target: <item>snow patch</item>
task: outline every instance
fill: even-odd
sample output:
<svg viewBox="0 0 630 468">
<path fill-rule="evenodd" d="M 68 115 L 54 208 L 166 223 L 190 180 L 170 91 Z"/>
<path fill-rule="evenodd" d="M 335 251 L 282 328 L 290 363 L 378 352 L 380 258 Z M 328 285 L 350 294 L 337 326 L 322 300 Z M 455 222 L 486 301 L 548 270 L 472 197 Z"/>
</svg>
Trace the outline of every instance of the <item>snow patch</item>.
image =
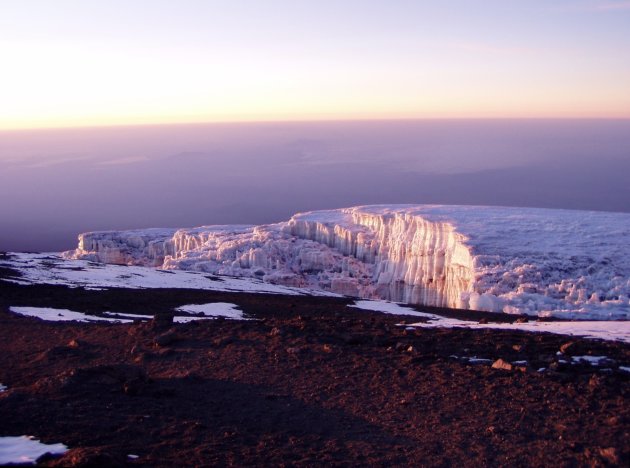
<svg viewBox="0 0 630 468">
<path fill-rule="evenodd" d="M 232 303 L 216 302 L 215 303 L 195 304 L 186 305 L 176 308 L 176 311 L 192 314 L 201 314 L 205 317 L 175 317 L 175 320 L 182 319 L 187 319 L 187 321 L 203 318 L 210 318 L 223 317 L 238 320 L 246 320 L 238 305 Z"/>
<path fill-rule="evenodd" d="M 463 356 L 451 355 L 452 358 L 465 361 L 474 364 L 484 364 L 491 363 L 494 361 L 493 360 L 485 358 L 479 358 L 475 356 L 471 357 Z"/>
<path fill-rule="evenodd" d="M 153 315 L 145 315 L 125 313 L 109 312 L 103 312 L 104 317 L 90 315 L 65 309 L 46 308 L 36 307 L 17 307 L 11 306 L 10 311 L 17 314 L 36 318 L 47 321 L 65 321 L 88 322 L 104 321 L 114 323 L 131 323 L 137 320 L 141 320 L 145 321 L 153 319 Z M 186 305 L 176 308 L 174 312 L 180 312 L 199 315 L 197 316 L 175 316 L 172 320 L 176 323 L 188 323 L 192 321 L 212 319 L 219 317 L 223 317 L 238 320 L 247 320 L 237 304 L 218 302 L 218 303 L 196 304 Z M 0 385 L 0 392 L 2 388 Z"/>
<path fill-rule="evenodd" d="M 1 280 L 22 285 L 37 284 L 52 284 L 96 290 L 108 288 L 124 288 L 135 289 L 154 288 L 197 289 L 228 292 L 240 292 L 272 294 L 321 296 L 339 296 L 321 291 L 313 291 L 266 283 L 257 279 L 211 276 L 202 272 L 159 270 L 145 267 L 97 264 L 87 260 L 65 260 L 56 254 L 46 253 L 35 254 L 21 253 L 11 253 L 8 259 L 0 260 L 0 264 L 19 271 L 22 276 L 18 278 L 5 278 Z"/>
<path fill-rule="evenodd" d="M 593 366 L 598 366 L 608 359 L 606 356 L 594 356 L 586 355 L 584 356 L 572 356 L 571 359 L 574 364 L 584 362 L 588 363 Z"/>
<path fill-rule="evenodd" d="M 425 317 L 431 317 L 434 315 L 421 312 L 418 312 L 403 304 L 381 301 L 361 300 L 347 306 L 349 307 L 395 315 L 405 315 Z"/>
<path fill-rule="evenodd" d="M 4 465 L 9 464 L 34 464 L 38 458 L 47 453 L 55 455 L 63 455 L 69 448 L 61 443 L 47 445 L 42 443 L 33 437 L 25 436 L 18 437 L 0 437 L 0 464 Z"/>
<path fill-rule="evenodd" d="M 6 391 L 8 387 L 4 385 L 1 382 L 0 385 L 0 393 L 1 393 Z"/>
<path fill-rule="evenodd" d="M 542 332 L 596 339 L 600 339 L 612 341 L 618 341 L 630 343 L 630 322 L 592 321 L 535 322 L 519 323 L 495 323 L 481 324 L 477 322 L 472 322 L 436 316 L 437 318 L 429 320 L 428 322 L 421 322 L 413 324 L 407 324 L 407 326 L 414 326 L 424 328 L 458 328 L 481 329 L 516 330 L 531 332 Z"/>
<path fill-rule="evenodd" d="M 180 316 L 176 316 L 174 317 L 173 318 L 173 322 L 176 323 L 189 323 L 194 321 L 207 320 L 211 320 L 215 317 L 202 317 Z"/>
<path fill-rule="evenodd" d="M 380 301 L 356 301 L 354 305 L 349 306 L 367 310 L 400 315 L 413 315 L 425 318 L 428 321 L 409 324 L 405 324 L 406 327 L 433 328 L 459 328 L 482 329 L 515 330 L 534 332 L 543 332 L 597 339 L 600 339 L 630 343 L 630 322 L 626 321 L 567 321 L 545 322 L 531 321 L 523 323 L 491 323 L 483 324 L 476 322 L 449 318 L 434 314 L 423 312 L 406 311 L 407 309 L 396 304 Z"/>
<path fill-rule="evenodd" d="M 133 320 L 142 320 L 144 321 L 153 319 L 153 315 L 132 314 L 130 313 L 108 312 L 103 312 L 102 315 L 110 316 L 115 318 L 120 317 L 121 317 Z"/>
<path fill-rule="evenodd" d="M 488 363 L 492 362 L 492 360 L 483 358 L 469 357 L 471 358 L 466 358 L 469 362 L 474 363 Z"/>
<path fill-rule="evenodd" d="M 34 317 L 46 321 L 66 321 L 91 322 L 102 321 L 116 323 L 130 323 L 132 320 L 117 318 L 111 318 L 88 315 L 84 313 L 72 311 L 66 309 L 62 309 L 35 307 L 15 307 L 13 306 L 9 308 L 11 312 L 25 316 Z"/>
</svg>

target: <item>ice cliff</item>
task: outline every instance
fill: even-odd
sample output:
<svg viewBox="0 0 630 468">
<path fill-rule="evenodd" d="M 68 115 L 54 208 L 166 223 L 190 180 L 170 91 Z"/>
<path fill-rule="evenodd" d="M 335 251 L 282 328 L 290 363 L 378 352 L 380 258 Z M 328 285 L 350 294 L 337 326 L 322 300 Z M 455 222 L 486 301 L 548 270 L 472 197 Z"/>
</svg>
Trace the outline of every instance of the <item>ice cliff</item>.
<svg viewBox="0 0 630 468">
<path fill-rule="evenodd" d="M 296 214 L 287 222 L 258 226 L 207 226 L 191 229 L 154 229 L 80 234 L 78 249 L 65 253 L 66 258 L 85 259 L 102 262 L 201 271 L 217 274 L 260 278 L 271 283 L 319 289 L 366 298 L 378 298 L 418 304 L 503 312 L 590 318 L 630 318 L 630 214 L 616 213 L 492 207 L 416 205 L 376 205 Z"/>
</svg>

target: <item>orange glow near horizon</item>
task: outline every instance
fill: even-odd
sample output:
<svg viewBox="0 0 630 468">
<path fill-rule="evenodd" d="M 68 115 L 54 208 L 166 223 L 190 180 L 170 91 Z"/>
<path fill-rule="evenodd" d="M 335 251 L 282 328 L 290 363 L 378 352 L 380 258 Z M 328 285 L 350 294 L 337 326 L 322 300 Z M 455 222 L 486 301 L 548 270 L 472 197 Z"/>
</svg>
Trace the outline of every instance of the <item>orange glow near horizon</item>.
<svg viewBox="0 0 630 468">
<path fill-rule="evenodd" d="M 473 7 L 463 1 L 457 18 L 446 6 L 407 6 L 399 11 L 368 0 L 358 9 L 345 5 L 313 7 L 272 0 L 287 16 L 273 16 L 271 6 L 248 6 L 247 12 L 231 4 L 210 8 L 205 2 L 190 1 L 185 8 L 140 1 L 134 4 L 86 6 L 74 1 L 76 8 L 60 9 L 43 2 L 41 18 L 20 5 L 7 6 L 0 21 L 0 63 L 4 64 L 0 84 L 0 130 L 41 128 L 212 122 L 485 118 L 630 118 L 630 26 L 630 7 L 610 2 L 579 8 L 549 8 L 548 3 L 534 0 L 524 5 Z M 363 22 L 347 24 L 347 15 L 358 15 Z M 216 17 L 222 20 L 208 29 L 207 20 Z M 124 10 L 126 22 L 118 21 Z M 581 32 L 588 27 L 588 37 Z"/>
<path fill-rule="evenodd" d="M 251 75 L 244 69 L 221 75 L 183 63 L 182 68 L 197 76 L 196 82 L 183 83 L 173 76 L 148 67 L 133 68 L 127 63 L 113 63 L 90 70 L 74 67 L 70 56 L 61 73 L 44 73 L 55 64 L 36 62 L 38 66 L 22 71 L 28 76 L 38 76 L 37 80 L 28 81 L 16 74 L 13 83 L 3 84 L 0 129 L 4 129 L 210 122 L 335 120 L 441 118 L 630 118 L 630 91 L 614 83 L 594 79 L 593 86 L 601 91 L 597 93 L 586 93 L 584 85 L 565 86 L 564 79 L 549 80 L 545 85 L 524 83 L 521 79 L 502 82 L 500 78 L 472 79 L 460 82 L 449 76 L 428 76 L 414 83 L 414 78 L 384 77 L 361 80 L 362 70 L 340 78 L 337 83 L 319 81 L 307 71 L 293 73 L 289 78 L 285 71 L 247 79 Z M 132 76 L 121 77 L 116 73 L 107 76 L 107 67 L 116 70 L 129 70 Z"/>
<path fill-rule="evenodd" d="M 584 106 L 568 106 L 561 112 L 553 108 L 524 111 L 516 107 L 507 110 L 505 106 L 488 107 L 480 112 L 479 107 L 466 109 L 458 108 L 449 109 L 444 107 L 424 110 L 423 112 L 385 110 L 378 111 L 349 112 L 337 111 L 305 113 L 291 112 L 248 113 L 236 114 L 232 113 L 216 114 L 167 113 L 150 115 L 118 113 L 110 115 L 100 115 L 96 113 L 77 117 L 73 115 L 62 116 L 55 113 L 47 117 L 39 113 L 39 118 L 26 117 L 22 119 L 13 117 L 9 119 L 0 119 L 0 131 L 39 129 L 97 127 L 148 125 L 223 123 L 273 122 L 344 121 L 383 120 L 414 120 L 433 119 L 437 120 L 466 119 L 630 119 L 630 113 L 621 107 L 607 112 L 596 107 L 588 108 Z"/>
</svg>

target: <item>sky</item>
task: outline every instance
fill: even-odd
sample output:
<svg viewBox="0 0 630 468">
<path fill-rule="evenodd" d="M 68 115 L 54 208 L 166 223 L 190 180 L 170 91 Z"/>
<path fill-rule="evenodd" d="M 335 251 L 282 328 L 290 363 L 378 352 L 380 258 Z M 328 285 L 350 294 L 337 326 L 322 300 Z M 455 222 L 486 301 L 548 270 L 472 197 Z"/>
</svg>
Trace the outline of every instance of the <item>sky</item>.
<svg viewBox="0 0 630 468">
<path fill-rule="evenodd" d="M 217 224 L 261 224 L 284 221 L 297 212 L 371 204 L 411 203 L 518 206 L 630 212 L 630 120 L 588 119 L 541 120 L 537 119 L 476 119 L 412 120 L 309 122 L 218 123 L 179 125 L 149 125 L 7 131 L 0 133 L 0 251 L 59 251 L 74 248 L 78 232 L 156 227 L 187 227 Z M 575 213 L 578 220 L 586 213 Z"/>
<path fill-rule="evenodd" d="M 630 0 L 490 0 L 390 1 L 356 0 L 176 1 L 150 0 L 91 2 L 73 0 L 0 0 L 0 130 L 58 127 L 199 122 L 438 118 L 630 118 Z"/>
</svg>

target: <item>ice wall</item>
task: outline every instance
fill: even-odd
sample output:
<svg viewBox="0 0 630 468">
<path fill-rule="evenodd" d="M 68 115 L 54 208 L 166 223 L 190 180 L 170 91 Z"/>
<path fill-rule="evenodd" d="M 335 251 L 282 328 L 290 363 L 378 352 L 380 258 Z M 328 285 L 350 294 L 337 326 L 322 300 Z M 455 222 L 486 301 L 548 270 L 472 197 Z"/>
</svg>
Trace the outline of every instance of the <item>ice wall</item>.
<svg viewBox="0 0 630 468">
<path fill-rule="evenodd" d="M 373 265 L 369 287 L 359 288 L 359 296 L 374 296 L 395 301 L 438 306 L 461 307 L 467 305 L 462 302 L 463 293 L 472 292 L 474 275 L 472 257 L 469 249 L 465 244 L 466 237 L 456 232 L 453 225 L 447 222 L 432 222 L 404 211 L 396 212 L 381 210 L 374 212 L 355 208 L 329 212 L 320 212 L 295 215 L 283 230 L 298 238 L 308 239 L 335 249 L 345 256 L 351 257 L 369 265 Z"/>
<path fill-rule="evenodd" d="M 107 263 L 129 264 L 201 271 L 217 274 L 260 278 L 271 283 L 327 290 L 347 295 L 421 304 L 540 315 L 593 318 L 628 318 L 630 309 L 630 214 L 512 208 L 414 205 L 378 205 L 295 214 L 288 222 L 258 226 L 207 226 L 191 229 L 167 230 L 153 229 L 134 231 L 85 233 L 80 236 L 77 250 L 64 254 L 70 258 L 84 258 Z"/>
<path fill-rule="evenodd" d="M 64 253 L 67 258 L 79 258 L 103 263 L 125 265 L 134 265 L 160 267 L 167 255 L 173 254 L 170 241 L 177 229 L 148 228 L 143 230 L 90 232 L 79 234 L 77 250 Z"/>
</svg>

